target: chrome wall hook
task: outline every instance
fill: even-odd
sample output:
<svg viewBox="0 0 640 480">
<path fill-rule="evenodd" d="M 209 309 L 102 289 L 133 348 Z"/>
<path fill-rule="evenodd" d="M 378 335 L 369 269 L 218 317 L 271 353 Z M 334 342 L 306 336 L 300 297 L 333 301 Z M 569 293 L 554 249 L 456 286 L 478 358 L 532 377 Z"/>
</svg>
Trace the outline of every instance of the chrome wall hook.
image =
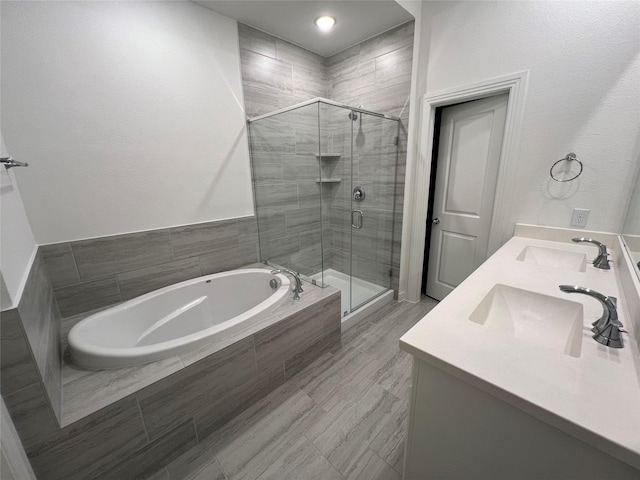
<svg viewBox="0 0 640 480">
<path fill-rule="evenodd" d="M 21 162 L 17 161 L 10 156 L 8 157 L 4 157 L 0 158 L 0 164 L 4 165 L 6 169 L 9 169 L 15 167 L 28 167 L 28 163 L 24 162 Z"/>
</svg>

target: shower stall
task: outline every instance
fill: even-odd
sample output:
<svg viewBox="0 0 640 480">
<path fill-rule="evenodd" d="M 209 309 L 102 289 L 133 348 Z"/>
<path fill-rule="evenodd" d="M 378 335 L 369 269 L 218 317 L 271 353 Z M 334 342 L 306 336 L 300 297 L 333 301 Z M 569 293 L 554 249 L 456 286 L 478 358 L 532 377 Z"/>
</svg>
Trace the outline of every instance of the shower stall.
<svg viewBox="0 0 640 480">
<path fill-rule="evenodd" d="M 249 119 L 249 130 L 252 172 L 261 261 L 275 268 L 283 267 L 298 272 L 303 279 L 320 286 L 331 285 L 341 290 L 343 317 L 351 318 L 362 307 L 392 296 L 391 281 L 394 235 L 394 218 L 396 207 L 396 172 L 399 126 L 399 119 L 317 98 L 278 111 Z"/>
</svg>

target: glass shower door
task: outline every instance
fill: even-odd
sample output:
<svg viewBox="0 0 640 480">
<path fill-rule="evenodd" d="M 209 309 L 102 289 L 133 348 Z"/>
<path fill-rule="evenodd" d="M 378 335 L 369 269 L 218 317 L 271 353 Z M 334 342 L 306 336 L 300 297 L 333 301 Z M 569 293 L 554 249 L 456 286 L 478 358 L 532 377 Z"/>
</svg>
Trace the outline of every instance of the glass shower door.
<svg viewBox="0 0 640 480">
<path fill-rule="evenodd" d="M 251 162 L 260 255 L 260 260 L 275 268 L 286 268 L 299 273 L 303 279 L 321 284 L 323 275 L 321 193 L 321 173 L 318 162 L 319 138 L 318 103 L 308 105 L 252 121 L 250 127 Z"/>
<path fill-rule="evenodd" d="M 350 306 L 352 311 L 391 288 L 394 224 L 394 215 L 396 195 L 396 177 L 398 121 L 360 112 L 353 112 L 357 117 L 352 123 L 351 148 L 352 152 L 350 196 L 351 212 L 351 255 Z"/>
</svg>

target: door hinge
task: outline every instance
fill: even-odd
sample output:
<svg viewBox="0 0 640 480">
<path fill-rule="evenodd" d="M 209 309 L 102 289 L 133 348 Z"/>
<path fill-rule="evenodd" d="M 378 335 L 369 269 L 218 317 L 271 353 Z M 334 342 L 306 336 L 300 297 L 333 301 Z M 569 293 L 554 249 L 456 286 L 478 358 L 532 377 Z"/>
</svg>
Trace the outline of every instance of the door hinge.
<svg viewBox="0 0 640 480">
<path fill-rule="evenodd" d="M 397 135 L 394 139 L 394 145 L 398 145 L 399 143 L 399 138 Z"/>
<path fill-rule="evenodd" d="M 391 269 L 390 268 L 388 273 L 390 278 L 391 277 L 393 276 L 393 270 Z"/>
</svg>

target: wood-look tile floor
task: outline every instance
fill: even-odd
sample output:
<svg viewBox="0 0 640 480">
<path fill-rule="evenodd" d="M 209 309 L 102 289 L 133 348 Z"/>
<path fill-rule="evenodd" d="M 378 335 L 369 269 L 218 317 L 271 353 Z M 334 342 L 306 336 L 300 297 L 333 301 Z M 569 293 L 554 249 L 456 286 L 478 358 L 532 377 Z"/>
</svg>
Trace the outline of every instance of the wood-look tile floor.
<svg viewBox="0 0 640 480">
<path fill-rule="evenodd" d="M 399 480 L 401 476 L 411 377 L 411 357 L 398 348 L 398 339 L 436 305 L 436 301 L 426 297 L 418 304 L 392 302 L 343 333 L 342 347 L 325 354 L 279 388 L 232 420 L 218 431 L 153 476 L 154 480 L 340 480 Z"/>
</svg>

